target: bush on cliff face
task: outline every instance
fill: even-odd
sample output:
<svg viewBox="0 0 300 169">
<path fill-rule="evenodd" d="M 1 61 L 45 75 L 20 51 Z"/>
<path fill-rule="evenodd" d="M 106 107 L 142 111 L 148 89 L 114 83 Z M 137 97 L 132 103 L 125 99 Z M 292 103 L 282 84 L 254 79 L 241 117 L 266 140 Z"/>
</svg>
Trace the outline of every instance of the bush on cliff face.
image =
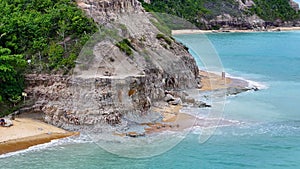
<svg viewBox="0 0 300 169">
<path fill-rule="evenodd" d="M 132 58 L 133 53 L 132 49 L 134 49 L 134 48 L 131 43 L 128 39 L 123 39 L 123 40 L 117 43 L 116 42 L 116 46 L 122 51 L 126 53 L 125 54 L 128 56 L 131 56 Z"/>
<path fill-rule="evenodd" d="M 68 73 L 69 70 L 75 66 L 74 62 L 82 47 L 88 39 L 96 30 L 96 25 L 91 19 L 86 17 L 83 12 L 77 6 L 75 0 L 13 0 L 0 0 L 0 45 L 2 52 L 0 56 L 0 92 L 1 98 L 0 111 L 4 111 L 5 107 L 13 107 L 8 99 L 15 95 L 20 96 L 23 89 L 23 77 L 21 72 L 40 73 L 47 72 L 54 73 L 52 72 Z M 30 60 L 31 64 L 27 69 L 23 69 L 23 64 L 27 62 L 24 60 Z"/>
<path fill-rule="evenodd" d="M 173 41 L 172 40 L 172 39 L 164 35 L 159 33 L 159 34 L 156 35 L 157 40 L 158 39 L 162 39 L 169 45 L 171 45 Z"/>
</svg>

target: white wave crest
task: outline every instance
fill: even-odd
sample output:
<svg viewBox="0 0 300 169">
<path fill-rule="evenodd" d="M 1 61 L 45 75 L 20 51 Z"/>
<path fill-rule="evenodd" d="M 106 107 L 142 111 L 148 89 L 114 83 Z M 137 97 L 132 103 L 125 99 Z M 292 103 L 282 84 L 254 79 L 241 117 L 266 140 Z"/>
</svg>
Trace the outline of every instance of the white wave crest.
<svg viewBox="0 0 300 169">
<path fill-rule="evenodd" d="M 246 81 L 248 84 L 248 88 L 256 88 L 260 90 L 268 89 L 270 87 L 266 86 L 268 85 L 262 82 L 259 82 L 247 79 L 243 77 L 234 76 L 228 73 L 226 73 L 226 76 L 233 79 L 237 79 L 239 80 Z"/>
</svg>

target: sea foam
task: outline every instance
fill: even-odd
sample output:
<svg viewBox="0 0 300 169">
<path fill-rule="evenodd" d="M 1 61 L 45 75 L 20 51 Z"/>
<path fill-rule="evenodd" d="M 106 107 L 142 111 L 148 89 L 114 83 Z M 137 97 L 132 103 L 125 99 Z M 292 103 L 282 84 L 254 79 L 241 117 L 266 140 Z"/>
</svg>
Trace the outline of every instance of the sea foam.
<svg viewBox="0 0 300 169">
<path fill-rule="evenodd" d="M 228 73 L 226 73 L 226 76 L 233 79 L 237 79 L 239 80 L 246 81 L 248 84 L 248 88 L 256 88 L 260 90 L 268 89 L 269 87 L 263 82 L 259 82 L 247 79 L 243 77 L 235 76 Z"/>
</svg>

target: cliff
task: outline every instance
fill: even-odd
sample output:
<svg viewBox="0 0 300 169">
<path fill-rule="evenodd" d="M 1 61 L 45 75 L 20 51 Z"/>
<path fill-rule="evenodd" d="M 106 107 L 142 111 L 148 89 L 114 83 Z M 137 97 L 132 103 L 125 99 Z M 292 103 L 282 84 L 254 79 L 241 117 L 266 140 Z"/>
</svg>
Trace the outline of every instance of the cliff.
<svg viewBox="0 0 300 169">
<path fill-rule="evenodd" d="M 164 12 L 184 18 L 195 24 L 198 27 L 202 29 L 259 29 L 257 30 L 265 29 L 269 27 L 284 26 L 300 26 L 298 11 L 300 9 L 298 4 L 292 0 L 280 1 L 252 0 L 230 0 L 220 1 L 206 0 L 176 1 L 178 0 L 170 1 L 164 1 L 154 0 L 146 1 L 140 0 L 147 11 Z"/>
<path fill-rule="evenodd" d="M 170 91 L 177 98 L 170 104 L 181 104 L 179 97 L 184 100 L 186 96 L 182 90 L 196 88 L 199 80 L 199 71 L 195 61 L 186 48 L 167 35 L 165 35 L 153 25 L 154 17 L 144 12 L 139 1 L 133 0 L 86 0 L 77 2 L 79 7 L 83 9 L 89 17 L 93 18 L 99 25 L 99 30 L 83 48 L 76 62 L 77 63 L 72 76 L 67 76 L 27 75 L 27 93 L 37 100 L 31 110 L 43 112 L 45 121 L 60 127 L 71 130 L 92 129 L 101 130 L 106 127 L 115 126 L 125 126 L 129 123 L 146 123 L 155 121 L 161 118 L 160 114 L 152 110 L 152 106 L 158 102 L 162 101 L 166 94 L 166 91 Z"/>
</svg>

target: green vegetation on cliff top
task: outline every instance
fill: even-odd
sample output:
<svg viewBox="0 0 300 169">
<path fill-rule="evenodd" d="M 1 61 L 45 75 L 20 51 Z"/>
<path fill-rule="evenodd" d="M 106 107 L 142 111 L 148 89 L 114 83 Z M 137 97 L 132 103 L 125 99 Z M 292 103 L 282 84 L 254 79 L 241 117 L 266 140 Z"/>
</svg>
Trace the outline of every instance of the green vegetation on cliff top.
<svg viewBox="0 0 300 169">
<path fill-rule="evenodd" d="M 275 21 L 278 19 L 282 20 L 283 21 L 290 21 L 294 20 L 299 19 L 299 13 L 292 8 L 289 3 L 289 0 L 252 0 L 254 1 L 256 5 L 251 9 L 250 10 L 257 14 L 259 16 L 263 19 L 267 21 Z"/>
<path fill-rule="evenodd" d="M 212 19 L 221 14 L 230 14 L 231 16 L 238 17 L 242 15 L 242 14 L 247 15 L 256 14 L 266 21 L 272 22 L 279 19 L 283 21 L 289 21 L 299 19 L 299 13 L 292 8 L 289 4 L 289 0 L 254 0 L 256 5 L 248 10 L 243 11 L 239 9 L 239 4 L 234 0 L 178 0 L 151 0 L 151 4 L 145 3 L 144 0 L 140 0 L 142 4 L 146 11 L 153 12 L 167 13 L 173 15 L 183 18 L 191 22 L 200 28 L 205 28 L 205 25 L 201 22 L 201 18 L 208 20 Z"/>
<path fill-rule="evenodd" d="M 67 73 L 75 65 L 74 62 L 82 47 L 89 38 L 91 34 L 96 31 L 96 27 L 95 23 L 84 15 L 83 11 L 78 8 L 75 1 L 69 0 L 13 0 L 0 0 L 0 7 L 0 70 L 0 117 L 9 110 L 13 110 L 20 100 L 24 85 L 23 73 L 56 73 Z"/>
</svg>

